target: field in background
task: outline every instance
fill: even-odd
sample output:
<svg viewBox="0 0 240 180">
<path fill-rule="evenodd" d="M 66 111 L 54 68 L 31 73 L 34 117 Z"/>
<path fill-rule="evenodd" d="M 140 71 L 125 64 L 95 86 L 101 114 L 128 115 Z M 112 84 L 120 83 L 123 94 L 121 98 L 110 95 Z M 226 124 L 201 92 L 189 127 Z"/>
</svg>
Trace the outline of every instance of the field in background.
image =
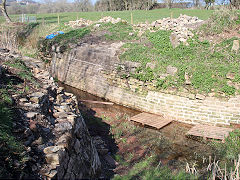
<svg viewBox="0 0 240 180">
<path fill-rule="evenodd" d="M 135 23 L 144 22 L 146 21 L 151 22 L 155 20 L 161 19 L 165 17 L 171 17 L 175 18 L 179 16 L 181 14 L 185 14 L 191 16 L 196 16 L 200 18 L 201 19 L 206 20 L 211 15 L 213 11 L 211 10 L 188 9 L 187 9 L 158 9 L 149 11 L 142 10 L 138 10 L 132 11 L 133 15 L 133 22 Z M 131 11 L 109 11 L 105 12 L 75 12 L 59 13 L 60 19 L 60 23 L 64 23 L 72 20 L 76 20 L 78 18 L 82 18 L 92 20 L 98 20 L 103 17 L 106 16 L 111 16 L 115 18 L 119 17 L 130 22 L 131 20 Z M 42 22 L 44 18 L 45 23 L 46 22 L 51 23 L 57 23 L 58 21 L 58 14 L 56 13 L 53 13 L 49 14 L 32 14 L 28 16 L 36 16 L 38 22 Z M 12 20 L 17 20 L 20 16 L 21 15 L 11 15 Z M 4 20 L 2 16 L 0 18 L 0 23 L 4 22 Z"/>
</svg>

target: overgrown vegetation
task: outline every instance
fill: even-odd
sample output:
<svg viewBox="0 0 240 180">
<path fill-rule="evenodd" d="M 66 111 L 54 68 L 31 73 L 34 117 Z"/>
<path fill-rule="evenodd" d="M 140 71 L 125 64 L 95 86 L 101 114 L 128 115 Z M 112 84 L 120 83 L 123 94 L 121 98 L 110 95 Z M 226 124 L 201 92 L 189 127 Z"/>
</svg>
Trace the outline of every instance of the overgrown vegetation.
<svg viewBox="0 0 240 180">
<path fill-rule="evenodd" d="M 220 33 L 224 31 L 225 30 L 232 30 L 238 26 L 239 26 L 240 22 L 240 15 L 239 11 L 235 10 L 229 11 L 231 10 L 223 9 L 222 10 L 214 11 L 215 12 L 211 15 L 206 24 L 205 24 L 201 27 L 200 32 L 204 35 L 215 35 Z"/>
<path fill-rule="evenodd" d="M 164 180 L 168 179 L 175 180 L 198 179 L 195 177 L 190 175 L 183 171 L 178 172 L 174 173 L 167 167 L 161 166 L 160 164 L 156 164 L 156 157 L 152 156 L 150 156 L 135 164 L 130 170 L 127 175 L 122 176 L 116 175 L 114 178 L 114 180 L 121 180 L 140 179 L 144 179 L 149 180 L 147 179 L 156 180 Z"/>
<path fill-rule="evenodd" d="M 10 94 L 8 94 L 8 86 L 11 86 L 11 82 L 8 82 L 7 87 L 5 88 L 1 88 L 0 91 L 0 143 L 0 148 L 1 152 L 0 159 L 0 178 L 2 178 L 11 177 L 12 173 L 13 164 L 15 159 L 21 159 L 20 153 L 22 152 L 23 148 L 23 146 L 15 138 L 12 133 L 13 115 L 13 111 L 11 107 L 12 105 L 12 100 Z"/>
<path fill-rule="evenodd" d="M 24 80 L 28 81 L 32 83 L 36 83 L 37 86 L 37 84 L 30 70 L 25 65 L 22 60 L 18 59 L 13 60 L 15 61 L 8 61 L 4 62 L 4 65 L 8 65 L 6 66 L 11 67 L 17 69 L 17 71 L 15 72 L 18 77 Z M 10 82 L 9 82 L 10 84 L 12 83 Z"/>
<path fill-rule="evenodd" d="M 219 141 L 208 142 L 209 146 L 213 149 L 213 153 L 212 156 L 207 157 L 203 157 L 203 166 L 205 166 L 206 167 L 201 170 L 198 166 L 200 165 L 198 164 L 194 164 L 191 168 L 189 165 L 185 168 L 189 169 L 188 172 L 192 174 L 205 174 L 203 175 L 209 179 L 231 179 L 229 180 L 239 179 L 240 159 L 240 148 L 239 150 L 240 142 L 240 131 L 238 130 L 234 130 L 236 131 L 231 132 L 228 137 L 225 138 L 225 142 L 217 142 Z"/>
<path fill-rule="evenodd" d="M 188 47 L 182 44 L 175 48 L 172 47 L 169 36 L 171 32 L 161 30 L 154 33 L 146 33 L 147 40 L 143 43 L 126 43 L 123 48 L 128 49 L 121 55 L 121 59 L 124 60 L 139 62 L 141 63 L 141 67 L 137 69 L 136 73 L 130 75 L 131 76 L 142 81 L 149 82 L 156 80 L 158 89 L 166 89 L 170 87 L 175 87 L 179 89 L 184 88 L 193 93 L 207 93 L 214 92 L 218 94 L 225 93 L 227 96 L 235 94 L 236 88 L 232 86 L 228 85 L 228 81 L 225 75 L 229 72 L 238 74 L 239 68 L 239 60 L 240 54 L 231 50 L 234 40 L 239 38 L 234 38 L 225 40 L 214 47 L 206 40 L 201 42 L 196 34 L 193 39 L 188 39 Z M 169 65 L 177 67 L 178 71 L 176 75 L 172 76 L 167 76 L 164 80 L 160 77 L 166 73 L 166 67 Z M 192 85 L 185 85 L 185 74 L 188 74 Z M 156 68 L 152 69 L 146 66 L 147 63 L 154 63 Z M 235 82 L 239 82 L 239 78 L 235 78 Z"/>
<path fill-rule="evenodd" d="M 240 150 L 240 130 L 237 129 L 236 131 L 230 132 L 229 136 L 225 138 L 225 142 L 223 143 L 216 143 L 218 142 L 212 143 L 212 145 L 215 149 L 216 155 L 220 160 L 220 164 L 223 169 L 226 163 L 227 170 L 230 172 L 231 169 L 234 170 L 236 166 L 236 162 L 239 160 Z"/>
<path fill-rule="evenodd" d="M 52 46 L 55 45 L 56 47 L 58 46 L 60 47 L 59 51 L 63 52 L 68 49 L 69 49 L 69 44 L 73 44 L 76 43 L 82 38 L 86 35 L 90 33 L 90 29 L 88 28 L 80 28 L 82 29 L 78 29 L 72 30 L 63 34 L 61 34 L 57 36 L 52 39 L 43 39 L 38 42 L 38 52 L 44 54 L 44 56 L 50 55 L 52 50 Z"/>
<path fill-rule="evenodd" d="M 128 40 L 133 40 L 140 39 L 137 36 L 137 32 L 133 31 L 133 27 L 129 24 L 128 23 L 126 23 L 122 22 L 114 24 L 110 23 L 102 23 L 101 27 L 100 25 L 100 30 L 104 30 L 108 32 L 108 33 L 105 34 L 106 39 L 109 40 L 121 40 L 119 41 Z"/>
<path fill-rule="evenodd" d="M 24 81 L 32 83 L 37 87 L 37 84 L 32 76 L 31 72 L 29 70 L 23 63 L 21 60 L 10 60 L 5 60 L 4 65 L 13 69 L 9 70 L 1 68 L 0 94 L 0 152 L 1 150 L 0 159 L 0 178 L 15 178 L 20 176 L 24 171 L 26 158 L 24 154 L 24 147 L 21 141 L 15 136 L 14 131 L 13 125 L 18 118 L 21 118 L 17 114 L 17 110 L 15 106 L 14 102 L 11 96 L 14 94 L 24 93 L 25 90 L 26 92 L 26 88 L 23 84 Z"/>
<path fill-rule="evenodd" d="M 23 147 L 21 143 L 13 136 L 12 131 L 13 116 L 13 112 L 11 108 L 11 105 L 8 100 L 11 98 L 8 94 L 5 94 L 3 89 L 0 89 L 1 98 L 0 99 L 0 148 L 1 152 L 0 159 L 0 178 L 7 178 L 12 177 L 12 175 L 17 172 L 13 172 L 14 162 L 15 164 L 17 159 L 18 160 L 20 161 L 23 157 L 21 154 L 23 150 Z M 15 169 L 14 171 L 20 171 L 17 173 L 20 173 L 22 167 L 17 167 L 20 169 Z M 21 166 L 21 164 L 18 165 Z"/>
</svg>

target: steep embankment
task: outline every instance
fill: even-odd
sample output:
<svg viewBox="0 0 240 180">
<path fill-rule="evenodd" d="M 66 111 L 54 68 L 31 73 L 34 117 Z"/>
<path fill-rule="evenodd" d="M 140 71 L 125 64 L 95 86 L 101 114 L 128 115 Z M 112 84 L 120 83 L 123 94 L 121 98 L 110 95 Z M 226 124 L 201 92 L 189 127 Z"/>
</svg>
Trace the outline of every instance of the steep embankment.
<svg viewBox="0 0 240 180">
<path fill-rule="evenodd" d="M 18 153 L 13 149 L 3 133 L 0 134 L 1 148 L 3 152 L 10 151 L 9 156 L 5 153 L 0 157 L 5 171 L 1 171 L 1 177 L 5 177 L 41 178 L 47 177 L 51 178 L 56 177 L 60 179 L 64 178 L 69 179 L 77 179 L 98 177 L 101 164 L 96 150 L 84 121 L 78 109 L 78 105 L 75 95 L 64 92 L 63 88 L 58 87 L 48 73 L 44 69 L 44 64 L 40 61 L 25 58 L 24 60 L 28 67 L 32 69 L 33 75 L 20 59 L 22 57 L 17 55 L 12 56 L 8 51 L 1 49 L 1 105 L 6 105 L 12 112 L 12 120 L 7 116 L 1 120 L 12 122 L 13 126 L 9 125 L 9 130 L 10 134 L 14 133 L 10 138 L 15 139 L 14 134 L 19 144 L 12 141 L 12 145 L 21 147 Z M 5 96 L 6 89 L 9 93 L 9 97 L 13 103 L 8 105 L 2 101 Z M 6 130 L 5 125 L 1 121 L 1 132 Z"/>
</svg>

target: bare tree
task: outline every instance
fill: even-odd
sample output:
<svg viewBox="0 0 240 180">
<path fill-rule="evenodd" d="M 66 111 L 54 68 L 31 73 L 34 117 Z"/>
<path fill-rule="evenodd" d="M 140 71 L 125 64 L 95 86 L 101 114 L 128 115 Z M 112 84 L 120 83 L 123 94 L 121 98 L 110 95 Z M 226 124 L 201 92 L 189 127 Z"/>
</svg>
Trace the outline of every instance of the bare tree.
<svg viewBox="0 0 240 180">
<path fill-rule="evenodd" d="M 92 9 L 92 5 L 90 1 L 88 0 L 75 0 L 74 2 L 76 6 L 75 9 L 78 11 L 90 11 Z"/>
<path fill-rule="evenodd" d="M 231 6 L 236 8 L 239 9 L 240 7 L 240 1 L 238 0 L 230 0 L 230 4 Z"/>
<path fill-rule="evenodd" d="M 172 8 L 172 4 L 174 3 L 174 0 L 164 0 L 165 3 L 167 8 L 169 9 Z"/>
<path fill-rule="evenodd" d="M 10 23 L 11 22 L 12 22 L 10 18 L 7 13 L 6 6 L 6 0 L 2 0 L 2 2 L 0 6 L 1 10 L 2 13 L 5 18 L 6 22 Z"/>
<path fill-rule="evenodd" d="M 200 0 L 193 0 L 193 3 L 195 7 L 199 7 L 200 5 Z M 204 1 L 205 1 L 206 0 L 204 0 Z"/>
<path fill-rule="evenodd" d="M 143 9 L 148 10 L 152 8 L 155 3 L 156 5 L 157 1 L 158 0 L 98 0 L 95 5 L 95 9 L 97 10 L 104 11 L 119 10 L 117 11 L 126 10 L 133 10 L 137 9 L 139 10 Z M 172 1 L 174 0 L 170 0 Z"/>
<path fill-rule="evenodd" d="M 205 9 L 209 9 L 210 5 L 211 7 L 213 3 L 214 5 L 215 0 L 205 0 L 205 5 L 206 3 L 205 8 Z"/>
</svg>

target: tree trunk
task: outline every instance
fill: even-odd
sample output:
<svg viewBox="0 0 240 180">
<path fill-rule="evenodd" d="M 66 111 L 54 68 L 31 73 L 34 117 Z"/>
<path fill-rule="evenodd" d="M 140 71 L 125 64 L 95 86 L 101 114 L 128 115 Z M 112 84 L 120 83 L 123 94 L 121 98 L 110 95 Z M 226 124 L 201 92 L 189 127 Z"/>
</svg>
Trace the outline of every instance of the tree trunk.
<svg viewBox="0 0 240 180">
<path fill-rule="evenodd" d="M 128 4 L 127 0 L 124 1 L 125 6 L 125 10 L 128 10 Z"/>
<path fill-rule="evenodd" d="M 6 8 L 6 0 L 2 0 L 2 4 L 0 6 L 2 13 L 5 18 L 6 22 L 10 23 L 11 22 L 12 22 L 10 18 L 7 13 Z"/>
<path fill-rule="evenodd" d="M 109 0 L 109 10 L 112 11 L 112 0 Z"/>
</svg>

